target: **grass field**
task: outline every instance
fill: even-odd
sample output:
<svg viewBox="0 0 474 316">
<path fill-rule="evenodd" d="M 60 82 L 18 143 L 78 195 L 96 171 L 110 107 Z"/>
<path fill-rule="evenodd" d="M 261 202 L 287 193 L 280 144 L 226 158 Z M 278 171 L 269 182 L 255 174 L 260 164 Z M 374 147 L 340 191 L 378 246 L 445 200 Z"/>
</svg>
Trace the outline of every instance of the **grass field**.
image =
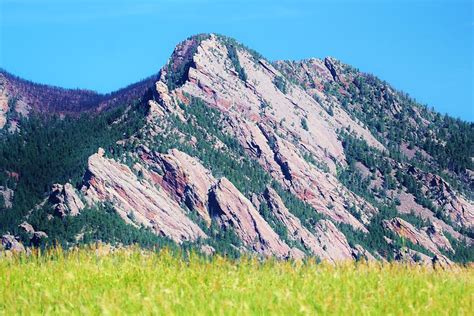
<svg viewBox="0 0 474 316">
<path fill-rule="evenodd" d="M 472 315 L 474 295 L 474 268 L 458 268 L 451 271 L 437 270 L 398 264 L 360 264 L 350 263 L 334 266 L 328 264 L 281 262 L 271 260 L 262 262 L 252 259 L 242 259 L 237 263 L 222 258 L 206 259 L 192 255 L 186 260 L 167 252 L 155 253 L 136 250 L 119 250 L 111 254 L 100 254 L 93 250 L 80 250 L 71 252 L 53 251 L 40 256 L 0 258 L 0 315 L 54 314 L 58 315 L 81 314 L 95 314 L 114 315 L 121 314 L 204 315 L 213 314 L 238 315 L 253 314 L 312 315 L 316 313 L 345 315 L 349 314 L 394 315 Z"/>
</svg>

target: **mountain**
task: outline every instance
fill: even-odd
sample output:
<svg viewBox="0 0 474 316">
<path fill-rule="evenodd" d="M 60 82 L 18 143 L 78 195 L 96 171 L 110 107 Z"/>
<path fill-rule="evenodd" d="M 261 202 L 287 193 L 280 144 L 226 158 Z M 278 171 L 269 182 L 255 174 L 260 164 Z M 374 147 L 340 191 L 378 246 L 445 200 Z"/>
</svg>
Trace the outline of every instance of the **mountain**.
<svg viewBox="0 0 474 316">
<path fill-rule="evenodd" d="M 11 130 L 15 129 L 21 116 L 27 117 L 30 112 L 63 115 L 78 115 L 82 113 L 93 113 L 100 112 L 118 105 L 129 103 L 142 96 L 157 79 L 158 75 L 154 75 L 120 90 L 107 94 L 100 94 L 96 92 L 88 90 L 72 89 L 67 89 L 35 83 L 20 78 L 0 69 L 0 129 L 6 128 Z"/>
<path fill-rule="evenodd" d="M 445 264 L 473 261 L 474 195 L 474 124 L 437 113 L 372 75 L 365 74 L 333 58 L 270 62 L 256 52 L 227 37 L 213 34 L 201 34 L 187 39 L 178 45 L 159 74 L 110 95 L 99 95 L 90 91 L 68 90 L 34 84 L 3 73 L 1 102 L 4 120 L 0 158 L 3 208 L 0 212 L 0 230 L 7 246 L 16 242 L 28 245 L 45 246 L 57 242 L 65 247 L 99 240 L 110 243 L 128 244 L 137 243 L 145 247 L 164 246 L 194 249 L 207 254 L 219 253 L 234 257 L 247 253 L 284 258 L 316 257 L 333 262 L 350 259 L 393 260 Z"/>
</svg>

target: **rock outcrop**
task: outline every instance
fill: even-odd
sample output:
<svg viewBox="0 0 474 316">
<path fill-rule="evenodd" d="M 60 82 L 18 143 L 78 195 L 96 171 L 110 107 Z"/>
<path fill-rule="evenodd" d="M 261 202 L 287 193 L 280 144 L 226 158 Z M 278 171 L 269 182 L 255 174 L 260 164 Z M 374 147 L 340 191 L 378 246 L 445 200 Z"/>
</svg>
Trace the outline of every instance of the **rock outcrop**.
<svg viewBox="0 0 474 316">
<path fill-rule="evenodd" d="M 293 240 L 299 242 L 308 250 L 320 259 L 335 262 L 345 260 L 349 260 L 353 258 L 351 249 L 342 233 L 333 225 L 328 221 L 320 221 L 315 229 L 315 234 L 302 225 L 300 220 L 288 210 L 279 196 L 273 189 L 267 188 L 265 194 L 265 198 L 269 206 L 276 218 L 284 224 L 287 229 L 289 237 Z"/>
<path fill-rule="evenodd" d="M 78 193 L 71 184 L 67 183 L 65 185 L 57 184 L 53 185 L 49 198 L 49 202 L 53 205 L 53 207 L 55 214 L 61 217 L 68 216 L 66 215 L 74 216 L 78 215 L 85 206 Z"/>
<path fill-rule="evenodd" d="M 26 251 L 26 250 L 22 243 L 15 236 L 8 234 L 6 234 L 1 237 L 1 244 L 4 250 L 6 250 L 10 251 L 14 253 L 21 253 Z"/>
<path fill-rule="evenodd" d="M 232 227 L 245 245 L 257 252 L 266 255 L 274 255 L 281 258 L 292 257 L 292 249 L 284 242 L 280 238 L 270 226 L 262 217 L 249 200 L 242 195 L 228 179 L 222 177 L 210 193 L 210 202 L 211 216 L 223 225 Z"/>
<path fill-rule="evenodd" d="M 420 252 L 410 249 L 406 247 L 403 247 L 394 253 L 394 259 L 400 262 L 403 262 L 409 264 L 416 264 L 437 269 L 437 268 L 448 269 L 453 267 L 453 263 L 449 259 L 444 256 L 439 255 L 435 255 L 432 257 L 426 255 Z"/>
<path fill-rule="evenodd" d="M 255 159 L 276 179 L 302 199 L 335 221 L 347 223 L 360 230 L 366 231 L 363 224 L 347 211 L 349 204 L 363 210 L 361 218 L 365 223 L 376 212 L 374 208 L 340 185 L 335 177 L 336 164 L 345 164 L 345 158 L 341 143 L 335 132 L 338 125 L 332 116 L 327 114 L 324 107 L 295 85 L 285 94 L 275 86 L 274 79 L 281 76 L 280 72 L 263 59 L 257 60 L 245 50 L 237 50 L 240 65 L 245 71 L 247 78 L 245 82 L 238 77 L 229 59 L 222 56 L 228 56 L 228 46 L 216 36 L 212 35 L 198 43 L 188 70 L 188 78 L 183 85 L 168 93 L 178 99 L 181 94 L 200 98 L 226 115 L 230 130 Z M 324 173 L 319 167 L 309 163 L 303 158 L 303 152 L 312 157 L 328 169 Z M 170 80 L 164 73 L 159 80 L 164 82 Z M 298 139 L 298 145 L 291 144 L 290 139 Z M 187 56 L 187 48 L 178 56 Z M 175 60 L 171 58 L 169 67 L 173 67 Z M 373 139 L 372 143 L 383 148 L 378 142 Z M 177 58 L 176 63 L 182 63 L 183 58 Z M 303 128 L 302 121 L 307 122 Z"/>
<path fill-rule="evenodd" d="M 27 222 L 23 221 L 18 227 L 22 229 L 25 233 L 26 232 L 29 237 L 30 241 L 33 246 L 39 246 L 43 241 L 44 240 L 48 238 L 48 234 L 43 231 L 37 230 L 35 230 L 33 226 Z"/>
<path fill-rule="evenodd" d="M 345 236 L 337 228 L 331 221 L 327 220 L 321 220 L 317 222 L 314 228 L 315 232 L 314 234 L 324 250 L 328 253 L 330 253 L 334 260 L 345 260 L 352 256 L 352 250 Z"/>
<path fill-rule="evenodd" d="M 454 250 L 450 242 L 443 233 L 442 229 L 441 228 L 438 224 L 434 223 L 433 223 L 428 227 L 425 228 L 421 231 L 424 231 L 438 248 L 453 252 L 454 252 Z"/>
<path fill-rule="evenodd" d="M 474 227 L 474 204 L 470 202 L 460 194 L 454 191 L 448 183 L 438 175 L 430 173 L 424 172 L 414 167 L 409 167 L 407 172 L 412 175 L 422 183 L 423 183 L 422 190 L 424 195 L 431 197 L 431 199 L 434 203 L 444 214 L 447 217 L 453 222 L 460 226 L 468 228 L 470 227 Z"/>
<path fill-rule="evenodd" d="M 298 154 L 298 149 L 291 143 L 275 135 L 276 143 L 274 150 L 274 155 L 285 177 L 289 181 L 283 181 L 296 196 L 336 222 L 340 222 L 348 224 L 359 230 L 366 232 L 364 225 L 351 214 L 348 209 L 351 202 L 361 208 L 364 207 L 364 211 L 361 217 L 366 223 L 377 211 L 371 206 L 339 184 L 338 180 L 332 174 L 321 171 Z"/>
<path fill-rule="evenodd" d="M 440 250 L 441 248 L 452 252 L 452 248 L 449 242 L 439 229 L 433 226 L 423 230 L 420 230 L 404 220 L 400 218 L 394 218 L 391 220 L 384 220 L 383 223 L 384 228 L 389 229 L 400 237 L 405 238 L 414 244 L 422 247 L 428 250 L 435 255 L 439 257 L 444 257 Z"/>
<path fill-rule="evenodd" d="M 106 126 L 127 136 L 113 126 L 129 117 L 137 132 L 117 141 L 113 147 L 114 159 L 107 158 L 103 149 L 90 157 L 80 192 L 70 184 L 55 184 L 48 198 L 16 223 L 30 237 L 32 245 L 41 245 L 51 232 L 36 231 L 29 217 L 34 210 L 47 211 L 48 220 L 56 216 L 73 221 L 87 207 L 102 204 L 112 207 L 128 224 L 146 228 L 177 243 L 194 242 L 203 254 L 211 255 L 222 250 L 218 238 L 223 235 L 232 250 L 267 256 L 298 259 L 310 254 L 332 263 L 348 260 L 382 260 L 394 257 L 399 261 L 444 267 L 451 266 L 450 256 L 461 244 L 451 245 L 449 235 L 471 247 L 473 243 L 469 233 L 474 226 L 474 204 L 469 193 L 474 175 L 471 163 L 464 161 L 444 169 L 441 158 L 450 155 L 449 143 L 441 124 L 449 125 L 449 118 L 441 118 L 372 75 L 361 73 L 333 58 L 270 62 L 231 39 L 213 34 L 192 36 L 177 46 L 168 62 L 158 74 L 107 96 L 84 90 L 70 90 L 33 84 L 0 70 L 0 133 L 20 131 L 19 117 L 38 112 L 73 116 L 82 113 L 100 113 L 117 105 L 128 105 L 121 116 Z M 25 175 L 21 170 L 0 170 L 7 174 L 0 190 L 0 209 L 15 207 L 13 193 Z M 384 237 L 390 251 L 356 241 L 359 234 L 377 234 L 375 240 L 383 243 Z M 1 242 L 9 249 L 25 250 L 14 236 L 4 235 Z M 383 217 L 396 210 L 416 225 L 397 217 Z M 394 234 L 410 242 L 412 249 L 400 246 Z M 369 230 L 380 217 L 384 218 L 382 229 Z M 447 149 L 438 158 L 432 148 Z M 295 208 L 305 202 L 304 213 Z M 78 241 L 88 233 L 82 232 L 76 235 Z M 351 229 L 355 232 L 346 236 L 341 232 Z M 43 206 L 52 206 L 53 212 L 45 210 Z"/>
<path fill-rule="evenodd" d="M 354 246 L 352 251 L 352 255 L 354 259 L 360 261 L 360 260 L 371 261 L 375 261 L 378 259 L 383 260 L 383 258 L 378 255 L 377 254 L 377 258 L 373 255 L 367 250 L 362 247 L 362 246 L 358 244 Z"/>
<path fill-rule="evenodd" d="M 205 235 L 198 225 L 189 219 L 176 201 L 164 190 L 145 180 L 141 180 L 132 172 L 130 168 L 111 159 L 105 158 L 103 150 L 93 155 L 88 160 L 88 174 L 87 185 L 84 189 L 85 198 L 91 203 L 111 202 L 120 216 L 127 222 L 148 227 L 158 234 L 167 237 L 179 243 L 188 240 L 192 241 Z"/>
<path fill-rule="evenodd" d="M 420 252 L 410 249 L 406 247 L 404 247 L 394 253 L 394 259 L 400 262 L 402 262 L 410 264 L 421 264 L 425 266 L 429 266 L 432 265 L 432 258 L 429 256 Z"/>
<path fill-rule="evenodd" d="M 140 179 L 126 166 L 104 157 L 103 150 L 90 157 L 89 162 L 87 185 L 83 190 L 85 198 L 91 204 L 99 202 L 111 202 L 118 213 L 128 222 L 149 227 L 158 234 L 168 237 L 178 242 L 206 237 L 203 231 L 187 217 L 181 206 L 186 205 L 189 210 L 197 212 L 208 226 L 214 220 L 223 227 L 230 227 L 235 231 L 247 249 L 266 256 L 274 255 L 281 258 L 300 258 L 305 255 L 297 249 L 292 249 L 282 240 L 262 217 L 249 200 L 226 178 L 217 180 L 198 160 L 176 149 L 171 150 L 166 154 L 153 153 L 143 145 L 137 152 L 142 160 L 142 165 L 135 164 L 134 168 L 143 175 Z"/>
<path fill-rule="evenodd" d="M 403 124 L 405 130 L 410 130 L 418 136 L 418 144 L 407 144 L 407 140 L 400 142 L 400 149 L 411 161 L 417 153 L 423 161 L 428 165 L 436 164 L 435 158 L 420 147 L 425 140 L 442 144 L 447 140 L 441 140 L 431 126 L 433 120 L 426 118 L 437 113 L 427 113 L 417 106 L 407 105 L 406 96 L 396 91 L 386 83 L 369 74 L 363 73 L 330 57 L 323 60 L 317 59 L 311 59 L 300 61 L 280 61 L 275 63 L 277 69 L 304 88 L 306 92 L 323 104 L 331 104 L 334 109 L 333 113 L 336 120 L 346 112 L 356 120 L 356 126 L 345 127 L 348 132 L 362 138 L 371 146 L 383 151 L 385 150 L 372 140 L 373 137 L 384 138 L 387 133 L 383 128 L 364 132 L 364 124 L 357 120 L 361 113 L 366 113 L 367 109 L 360 105 L 358 97 L 365 94 L 370 100 L 370 112 L 377 114 L 368 121 L 383 117 L 384 123 L 396 126 Z M 423 193 L 443 215 L 447 218 L 456 226 L 470 229 L 474 224 L 474 202 L 461 192 L 457 192 L 438 174 L 423 171 L 407 163 L 398 165 L 393 163 L 393 167 L 413 176 L 421 187 Z M 413 203 L 407 203 L 400 206 L 403 212 L 408 213 L 412 210 L 406 207 L 415 207 L 415 213 L 425 213 L 421 216 L 432 221 L 434 216 L 427 215 L 422 207 Z M 472 188 L 472 182 L 467 175 L 472 174 L 472 170 L 468 167 L 462 177 L 467 189 Z M 451 228 L 434 219 L 446 231 L 458 237 L 456 232 Z M 401 123 L 401 115 L 408 107 L 410 112 Z M 451 176 L 458 177 L 448 170 L 442 170 Z M 346 110 L 338 113 L 339 106 Z M 405 194 L 401 198 L 408 198 Z"/>
<path fill-rule="evenodd" d="M 32 225 L 25 221 L 19 225 L 19 228 L 23 229 L 24 231 L 32 236 L 35 232 L 35 230 Z"/>
<path fill-rule="evenodd" d="M 147 150 L 142 148 L 141 158 L 153 169 L 159 170 L 161 174 L 157 173 L 152 173 L 152 180 L 161 186 L 180 204 L 186 205 L 189 209 L 197 212 L 205 221 L 209 226 L 211 221 L 207 208 L 209 190 L 217 181 L 207 169 L 196 159 L 176 149 L 172 149 L 168 154 L 154 154 Z"/>
<path fill-rule="evenodd" d="M 10 208 L 13 206 L 12 201 L 13 201 L 14 191 L 11 189 L 6 187 L 0 186 L 0 204 L 0 208 Z"/>
</svg>

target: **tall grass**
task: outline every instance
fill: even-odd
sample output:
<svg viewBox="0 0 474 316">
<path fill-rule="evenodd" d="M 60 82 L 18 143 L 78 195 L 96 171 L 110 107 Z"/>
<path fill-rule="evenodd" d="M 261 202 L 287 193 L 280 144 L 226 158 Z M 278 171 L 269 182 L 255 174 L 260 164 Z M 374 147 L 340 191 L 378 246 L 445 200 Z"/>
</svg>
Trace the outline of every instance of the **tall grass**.
<svg viewBox="0 0 474 316">
<path fill-rule="evenodd" d="M 166 251 L 156 252 L 144 252 L 138 249 L 125 249 L 107 254 L 100 249 L 83 249 L 67 252 L 56 250 L 27 256 L 0 258 L 0 315 L 50 314 L 55 315 L 84 314 L 97 314 L 114 315 L 121 314 L 202 315 L 215 314 L 238 315 L 254 314 L 311 315 L 317 314 L 428 315 L 472 315 L 474 288 L 474 268 L 460 267 L 453 270 L 441 270 L 398 264 L 360 263 L 347 263 L 335 266 L 327 264 L 317 264 L 312 261 L 302 263 L 270 260 L 262 262 L 251 258 L 232 261 L 219 257 L 208 259 L 192 254 L 186 259 Z"/>
</svg>

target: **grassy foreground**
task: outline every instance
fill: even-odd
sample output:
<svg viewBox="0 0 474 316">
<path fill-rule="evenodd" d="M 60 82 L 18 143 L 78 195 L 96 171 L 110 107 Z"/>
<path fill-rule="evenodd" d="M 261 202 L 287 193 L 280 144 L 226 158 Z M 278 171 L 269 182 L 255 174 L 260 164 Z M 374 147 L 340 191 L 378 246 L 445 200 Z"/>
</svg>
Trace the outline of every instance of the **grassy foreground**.
<svg viewBox="0 0 474 316">
<path fill-rule="evenodd" d="M 450 271 L 436 270 L 398 264 L 359 264 L 349 263 L 336 266 L 324 264 L 269 261 L 259 262 L 254 259 L 242 259 L 237 263 L 222 258 L 206 259 L 192 255 L 186 261 L 165 251 L 159 253 L 145 252 L 135 249 L 118 251 L 111 254 L 101 254 L 94 250 L 80 250 L 64 253 L 60 250 L 28 257 L 0 258 L 0 315 L 30 314 L 55 314 L 59 315 L 80 314 L 164 314 L 196 315 L 219 314 L 234 315 L 257 314 L 312 315 L 316 313 L 327 314 L 461 315 L 469 315 L 474 309 L 474 268 L 460 268 Z"/>
</svg>

